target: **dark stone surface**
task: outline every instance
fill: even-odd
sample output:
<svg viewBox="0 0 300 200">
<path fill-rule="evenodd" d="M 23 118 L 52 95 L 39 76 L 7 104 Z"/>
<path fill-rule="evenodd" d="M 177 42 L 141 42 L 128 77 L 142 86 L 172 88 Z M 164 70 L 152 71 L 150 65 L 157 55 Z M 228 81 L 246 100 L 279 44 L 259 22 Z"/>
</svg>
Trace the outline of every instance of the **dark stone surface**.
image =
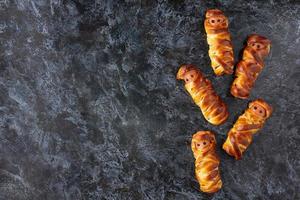
<svg viewBox="0 0 300 200">
<path fill-rule="evenodd" d="M 0 200 L 118 199 L 192 199 L 237 200 L 241 199 L 272 200 L 281 199 L 289 200 L 300 199 L 300 140 L 299 129 L 300 95 L 300 3 L 295 1 L 247 1 L 241 0 L 213 1 L 171 0 L 167 1 L 137 0 L 118 1 L 66 0 L 0 0 L 0 187 Z M 270 38 L 272 42 L 271 54 L 266 61 L 266 67 L 259 77 L 249 100 L 237 100 L 228 94 L 232 76 L 215 77 L 211 68 L 203 25 L 204 11 L 209 8 L 218 8 L 223 10 L 229 18 L 236 59 L 241 51 L 247 35 L 255 32 Z M 230 118 L 224 125 L 218 127 L 208 124 L 185 91 L 182 83 L 174 80 L 178 67 L 182 63 L 195 63 L 209 78 L 218 92 L 229 106 Z M 225 154 L 221 147 L 232 124 L 246 107 L 249 101 L 259 97 L 263 98 L 274 107 L 273 116 L 259 133 L 241 161 L 236 161 Z M 189 145 L 192 134 L 198 130 L 212 130 L 217 134 L 218 152 L 221 158 L 221 169 L 224 185 L 221 191 L 211 196 L 201 193 L 194 177 L 194 160 Z"/>
</svg>

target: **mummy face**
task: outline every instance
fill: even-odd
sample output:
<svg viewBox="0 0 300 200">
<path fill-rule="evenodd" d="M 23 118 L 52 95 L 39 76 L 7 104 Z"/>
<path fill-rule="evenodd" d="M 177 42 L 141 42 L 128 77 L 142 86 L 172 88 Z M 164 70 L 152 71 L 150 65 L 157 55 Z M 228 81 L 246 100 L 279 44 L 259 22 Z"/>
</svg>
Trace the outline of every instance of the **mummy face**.
<svg viewBox="0 0 300 200">
<path fill-rule="evenodd" d="M 227 28 L 228 26 L 227 20 L 225 16 L 221 15 L 216 15 L 218 16 L 213 16 L 207 19 L 206 20 L 207 23 L 213 28 L 219 29 L 222 28 Z"/>
<path fill-rule="evenodd" d="M 184 76 L 184 80 L 186 84 L 187 83 L 192 82 L 196 80 L 198 76 L 198 72 L 195 70 L 191 70 L 187 72 L 186 72 Z"/>
<path fill-rule="evenodd" d="M 211 27 L 209 28 L 213 29 L 218 29 L 227 28 L 228 26 L 228 20 L 227 18 L 221 10 L 215 9 L 210 9 L 209 11 L 208 9 L 206 13 L 205 26 Z"/>
<path fill-rule="evenodd" d="M 257 42 L 251 42 L 253 43 L 249 43 L 248 46 L 249 46 L 255 50 L 258 51 L 265 49 L 266 49 L 266 47 L 263 43 Z"/>
<path fill-rule="evenodd" d="M 266 116 L 266 112 L 265 108 L 260 105 L 256 103 L 253 103 L 255 104 L 251 105 L 250 109 L 254 114 L 259 116 L 263 118 L 267 117 Z"/>
<path fill-rule="evenodd" d="M 194 81 L 198 78 L 201 74 L 197 68 L 195 66 L 191 65 L 182 65 L 178 71 L 177 75 L 177 79 L 182 80 L 184 80 L 186 84 Z"/>
<path fill-rule="evenodd" d="M 193 135 L 192 144 L 192 149 L 197 152 L 202 154 L 207 152 L 213 149 L 216 143 L 215 138 L 212 134 L 213 133 L 207 132 L 201 132 L 201 131 Z"/>
<path fill-rule="evenodd" d="M 212 148 L 212 145 L 213 141 L 211 140 L 201 140 L 203 141 L 198 141 L 194 143 L 196 149 L 201 152 L 204 153 L 208 151 Z"/>
<path fill-rule="evenodd" d="M 268 39 L 261 36 L 256 35 L 252 35 L 248 37 L 247 45 L 248 47 L 254 50 L 260 54 L 264 56 L 265 56 L 269 53 L 270 49 L 270 45 L 271 43 Z"/>
<path fill-rule="evenodd" d="M 214 30 L 228 28 L 228 22 L 227 18 L 223 15 L 213 15 L 211 16 L 206 18 L 204 23 L 205 23 L 206 26 L 211 28 L 212 29 L 216 29 Z"/>
</svg>

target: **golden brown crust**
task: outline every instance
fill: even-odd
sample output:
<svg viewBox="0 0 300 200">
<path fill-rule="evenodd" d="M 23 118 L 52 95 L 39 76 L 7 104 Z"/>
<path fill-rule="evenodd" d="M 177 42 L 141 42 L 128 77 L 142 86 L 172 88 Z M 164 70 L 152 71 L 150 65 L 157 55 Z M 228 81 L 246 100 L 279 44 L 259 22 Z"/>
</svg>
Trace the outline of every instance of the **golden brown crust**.
<svg viewBox="0 0 300 200">
<path fill-rule="evenodd" d="M 204 26 L 207 34 L 207 40 L 209 47 L 209 54 L 211 61 L 211 65 L 216 75 L 231 74 L 233 73 L 234 63 L 234 57 L 233 50 L 231 42 L 230 34 L 228 30 L 228 19 L 223 13 L 223 12 L 217 9 L 211 9 L 206 11 L 206 18 L 204 22 Z"/>
<path fill-rule="evenodd" d="M 222 185 L 222 181 L 220 175 L 219 167 L 220 161 L 217 155 L 215 150 L 216 146 L 216 140 L 214 134 L 210 131 L 199 131 L 193 135 L 191 146 L 192 151 L 195 158 L 195 171 L 196 177 L 200 185 L 200 189 L 204 192 L 208 193 L 212 193 L 216 192 L 221 189 Z"/>
<path fill-rule="evenodd" d="M 223 149 L 230 155 L 235 157 L 235 159 L 241 159 L 243 153 L 247 148 L 251 144 L 253 135 L 262 128 L 265 122 L 270 116 L 272 112 L 272 107 L 264 101 L 260 99 L 257 99 L 249 104 L 249 105 L 245 112 L 238 119 L 234 125 L 229 131 L 227 139 L 223 145 Z"/>
<path fill-rule="evenodd" d="M 204 77 L 200 70 L 193 65 L 182 65 L 179 70 L 177 74 L 177 79 L 185 81 L 185 87 L 186 89 L 192 97 L 194 101 L 200 108 L 206 120 L 214 125 L 218 125 L 226 121 L 228 114 L 227 107 L 221 99 L 215 92 L 210 81 Z"/>
<path fill-rule="evenodd" d="M 249 36 L 247 41 L 247 45 L 244 50 L 242 60 L 238 63 L 235 74 L 235 79 L 231 87 L 231 94 L 236 97 L 244 99 L 248 98 L 251 90 L 258 76 L 264 67 L 264 63 L 263 61 L 265 57 L 269 54 L 271 41 L 266 38 L 262 36 L 256 35 L 258 34 L 254 34 Z"/>
</svg>

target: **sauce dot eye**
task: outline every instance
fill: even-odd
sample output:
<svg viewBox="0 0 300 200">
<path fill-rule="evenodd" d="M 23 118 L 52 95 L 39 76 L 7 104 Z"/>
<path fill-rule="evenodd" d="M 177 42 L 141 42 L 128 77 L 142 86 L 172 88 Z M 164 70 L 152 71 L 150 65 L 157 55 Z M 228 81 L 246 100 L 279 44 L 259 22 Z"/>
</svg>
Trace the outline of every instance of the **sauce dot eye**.
<svg viewBox="0 0 300 200">
<path fill-rule="evenodd" d="M 262 113 L 261 109 L 259 112 L 260 113 Z"/>
<path fill-rule="evenodd" d="M 192 78 L 195 76 L 191 75 L 191 79 Z"/>
<path fill-rule="evenodd" d="M 189 81 L 189 79 L 186 79 L 186 81 Z"/>
<path fill-rule="evenodd" d="M 197 147 L 200 147 L 200 143 L 197 143 Z"/>
<path fill-rule="evenodd" d="M 255 46 L 255 44 L 253 42 L 251 46 Z"/>
<path fill-rule="evenodd" d="M 206 142 L 203 142 L 204 145 L 206 145 Z"/>
<path fill-rule="evenodd" d="M 256 110 L 257 108 L 255 105 L 254 109 Z"/>
<path fill-rule="evenodd" d="M 260 45 L 255 46 L 259 49 L 260 47 Z"/>
<path fill-rule="evenodd" d="M 217 22 L 220 22 L 222 20 L 218 19 Z"/>
<path fill-rule="evenodd" d="M 212 23 L 216 22 L 214 21 L 216 20 L 211 20 Z"/>
</svg>

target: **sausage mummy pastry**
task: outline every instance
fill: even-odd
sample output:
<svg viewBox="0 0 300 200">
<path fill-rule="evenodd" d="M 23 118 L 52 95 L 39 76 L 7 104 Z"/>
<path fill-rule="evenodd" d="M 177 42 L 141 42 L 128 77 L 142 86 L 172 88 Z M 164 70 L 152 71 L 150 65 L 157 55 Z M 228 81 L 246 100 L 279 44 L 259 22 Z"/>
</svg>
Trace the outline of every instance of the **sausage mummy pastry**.
<svg viewBox="0 0 300 200">
<path fill-rule="evenodd" d="M 192 97 L 194 101 L 200 108 L 206 120 L 214 125 L 218 125 L 226 121 L 228 114 L 227 107 L 221 99 L 215 92 L 210 81 L 204 77 L 201 71 L 197 69 L 194 65 L 182 65 L 179 70 L 177 74 L 177 80 L 185 80 L 185 87 L 186 89 Z"/>
<path fill-rule="evenodd" d="M 260 99 L 257 99 L 249 104 L 248 108 L 238 119 L 234 125 L 229 131 L 227 139 L 223 145 L 223 149 L 230 155 L 235 157 L 236 160 L 241 159 L 243 153 L 247 148 L 251 144 L 253 135 L 262 128 L 265 122 L 270 116 L 272 112 L 272 107 L 264 101 Z"/>
<path fill-rule="evenodd" d="M 247 41 L 247 45 L 243 52 L 243 56 L 242 60 L 238 63 L 235 74 L 235 79 L 231 87 L 231 93 L 234 97 L 245 99 L 249 97 L 250 91 L 254 84 L 258 76 L 264 67 L 263 59 L 269 54 L 271 41 L 266 38 L 255 34 L 250 35 Z"/>
<path fill-rule="evenodd" d="M 207 40 L 209 47 L 209 56 L 211 60 L 211 65 L 216 75 L 231 74 L 233 73 L 234 63 L 234 57 L 233 50 L 231 42 L 230 34 L 228 30 L 228 19 L 223 12 L 217 9 L 211 9 L 206 12 L 206 18 L 204 24 L 205 30 L 207 34 Z"/>
<path fill-rule="evenodd" d="M 191 146 L 195 160 L 195 170 L 196 178 L 200 185 L 200 189 L 204 192 L 209 193 L 213 193 L 218 191 L 222 187 L 222 183 L 219 170 L 219 165 L 220 161 L 215 151 L 216 145 L 216 141 L 215 137 L 213 133 L 209 131 L 200 131 L 194 134 L 192 139 Z"/>
</svg>

